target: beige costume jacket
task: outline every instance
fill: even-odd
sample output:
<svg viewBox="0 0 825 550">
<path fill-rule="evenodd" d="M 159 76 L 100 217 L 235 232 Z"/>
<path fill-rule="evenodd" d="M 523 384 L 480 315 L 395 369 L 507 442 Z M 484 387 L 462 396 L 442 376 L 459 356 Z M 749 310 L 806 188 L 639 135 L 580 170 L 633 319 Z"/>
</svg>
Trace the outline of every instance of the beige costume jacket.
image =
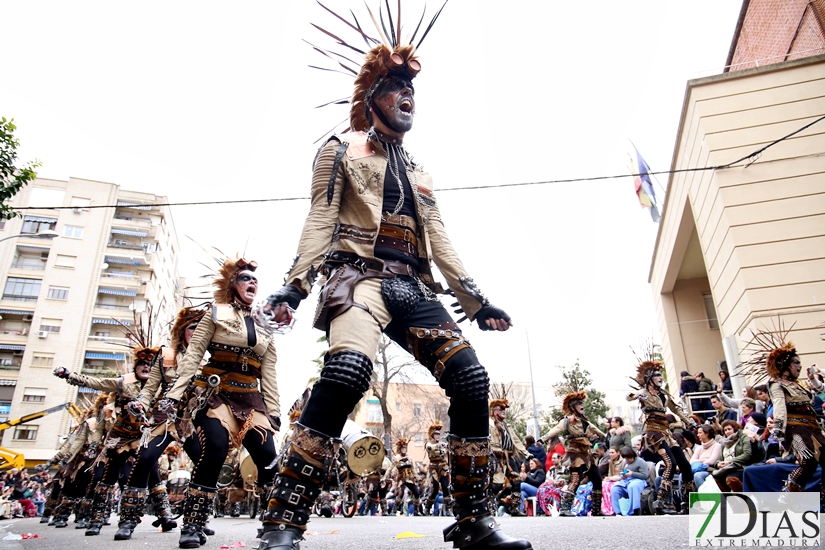
<svg viewBox="0 0 825 550">
<path fill-rule="evenodd" d="M 361 131 L 331 140 L 321 149 L 315 163 L 311 191 L 311 207 L 302 232 L 298 249 L 298 257 L 286 280 L 300 287 L 308 294 L 323 263 L 323 256 L 328 252 L 347 252 L 380 263 L 373 253 L 382 216 L 384 181 L 388 158 L 378 140 Z M 434 292 L 441 293 L 444 289 L 433 281 L 430 265 L 434 262 L 446 279 L 449 287 L 455 294 L 466 315 L 472 320 L 482 304 L 464 289 L 459 279 L 468 275 L 447 236 L 433 191 L 433 183 L 429 174 L 418 166 L 407 172 L 415 197 L 419 230 L 418 245 L 421 278 Z M 328 186 L 331 178 L 336 151 L 344 140 L 349 144 L 335 176 L 332 200 L 328 205 Z"/>
<path fill-rule="evenodd" d="M 178 365 L 177 370 L 178 377 L 166 397 L 180 401 L 190 381 L 197 373 L 210 342 L 241 348 L 248 348 L 248 336 L 246 324 L 241 312 L 224 304 L 218 304 L 211 307 L 209 312 L 201 320 L 191 339 L 186 353 Z M 262 358 L 260 388 L 269 416 L 280 416 L 279 397 L 275 365 L 277 360 L 277 356 L 272 336 L 256 326 L 256 345 L 251 349 Z"/>
</svg>

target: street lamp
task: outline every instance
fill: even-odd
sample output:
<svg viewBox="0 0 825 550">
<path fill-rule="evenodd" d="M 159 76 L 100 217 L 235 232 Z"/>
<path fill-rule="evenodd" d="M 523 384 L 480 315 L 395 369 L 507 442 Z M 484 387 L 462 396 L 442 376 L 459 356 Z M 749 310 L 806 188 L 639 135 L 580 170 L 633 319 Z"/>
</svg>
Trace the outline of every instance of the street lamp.
<svg viewBox="0 0 825 550">
<path fill-rule="evenodd" d="M 56 231 L 52 230 L 45 230 L 40 232 L 32 234 L 24 233 L 13 235 L 6 237 L 0 239 L 0 242 L 11 239 L 21 237 L 26 237 L 31 238 L 52 240 L 53 239 L 59 237 L 59 235 Z"/>
</svg>

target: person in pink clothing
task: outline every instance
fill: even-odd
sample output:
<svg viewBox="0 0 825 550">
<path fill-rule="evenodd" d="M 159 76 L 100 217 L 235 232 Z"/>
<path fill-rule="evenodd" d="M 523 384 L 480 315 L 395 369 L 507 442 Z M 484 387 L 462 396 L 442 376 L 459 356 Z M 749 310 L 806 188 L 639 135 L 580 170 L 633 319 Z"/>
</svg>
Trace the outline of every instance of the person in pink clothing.
<svg viewBox="0 0 825 550">
<path fill-rule="evenodd" d="M 716 434 L 714 428 L 708 424 L 703 424 L 697 428 L 697 437 L 700 444 L 694 448 L 694 453 L 690 461 L 694 476 L 694 480 L 697 488 L 701 485 L 710 474 L 707 468 L 714 467 L 721 457 L 722 446 L 715 439 Z"/>
</svg>

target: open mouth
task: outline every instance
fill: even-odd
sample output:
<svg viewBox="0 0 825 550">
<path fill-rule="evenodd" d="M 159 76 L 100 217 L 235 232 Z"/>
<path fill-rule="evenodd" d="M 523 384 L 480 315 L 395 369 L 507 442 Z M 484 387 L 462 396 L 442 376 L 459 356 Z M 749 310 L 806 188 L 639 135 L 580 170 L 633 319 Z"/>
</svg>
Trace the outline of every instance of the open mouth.
<svg viewBox="0 0 825 550">
<path fill-rule="evenodd" d="M 411 100 L 407 98 L 405 98 L 400 101 L 398 108 L 401 112 L 408 114 L 412 114 L 413 106 Z"/>
</svg>

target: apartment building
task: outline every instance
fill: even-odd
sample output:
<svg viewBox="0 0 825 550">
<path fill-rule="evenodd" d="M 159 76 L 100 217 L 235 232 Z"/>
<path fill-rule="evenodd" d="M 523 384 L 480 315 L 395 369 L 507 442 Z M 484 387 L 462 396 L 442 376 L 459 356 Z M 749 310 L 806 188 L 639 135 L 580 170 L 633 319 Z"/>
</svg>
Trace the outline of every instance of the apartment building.
<svg viewBox="0 0 825 550">
<path fill-rule="evenodd" d="M 165 325 L 180 307 L 180 281 L 177 265 L 179 244 L 169 208 L 150 205 L 169 202 L 162 195 L 124 190 L 115 184 L 72 178 L 67 181 L 37 179 L 12 199 L 13 207 L 38 207 L 21 211 L 22 217 L 0 223 L 0 271 L 3 287 L 0 310 L 0 419 L 13 419 L 68 402 L 86 404 L 95 392 L 69 385 L 51 374 L 56 365 L 95 376 L 115 376 L 130 369 L 131 355 L 120 324 L 133 325 L 136 313 L 146 319 L 150 307 L 158 317 L 154 340 L 164 337 Z M 28 466 L 51 457 L 70 428 L 70 415 L 61 412 L 3 431 L 2 446 L 25 455 Z"/>
<path fill-rule="evenodd" d="M 745 0 L 723 74 L 688 81 L 672 165 L 673 171 L 725 165 L 777 142 L 757 156 L 727 169 L 679 172 L 671 175 L 650 272 L 668 380 L 679 380 L 680 371 L 703 372 L 718 383 L 717 367 L 723 360 L 733 369 L 754 330 L 772 328 L 780 316 L 806 365 L 825 362 L 825 343 L 821 326 L 825 317 L 825 122 L 819 119 L 825 115 L 825 2 L 804 0 Z M 733 377 L 734 387 L 748 383 Z"/>
</svg>

